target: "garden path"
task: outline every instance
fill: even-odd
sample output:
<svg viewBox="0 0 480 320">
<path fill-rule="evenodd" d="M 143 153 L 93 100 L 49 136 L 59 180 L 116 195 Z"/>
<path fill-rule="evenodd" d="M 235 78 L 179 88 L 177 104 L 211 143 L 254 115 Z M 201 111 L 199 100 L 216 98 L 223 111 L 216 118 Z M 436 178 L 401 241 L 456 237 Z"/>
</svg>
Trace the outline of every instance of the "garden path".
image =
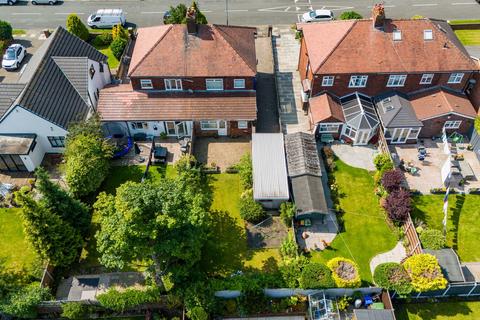
<svg viewBox="0 0 480 320">
<path fill-rule="evenodd" d="M 376 267 L 381 264 L 389 262 L 393 262 L 400 263 L 407 255 L 406 251 L 401 241 L 399 241 L 395 247 L 391 250 L 383 253 L 381 253 L 372 258 L 370 262 L 370 267 L 372 274 L 373 274 Z"/>
</svg>

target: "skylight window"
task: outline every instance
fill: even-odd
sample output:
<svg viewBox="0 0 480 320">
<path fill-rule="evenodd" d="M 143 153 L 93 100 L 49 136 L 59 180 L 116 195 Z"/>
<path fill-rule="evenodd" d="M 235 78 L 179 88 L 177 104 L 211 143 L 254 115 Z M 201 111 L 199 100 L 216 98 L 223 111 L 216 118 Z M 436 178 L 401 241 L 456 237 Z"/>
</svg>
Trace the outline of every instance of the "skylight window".
<svg viewBox="0 0 480 320">
<path fill-rule="evenodd" d="M 433 40 L 433 31 L 431 30 L 424 30 L 424 40 Z"/>
<path fill-rule="evenodd" d="M 394 41 L 398 41 L 402 40 L 402 34 L 400 30 L 397 30 L 393 31 L 393 39 Z"/>
</svg>

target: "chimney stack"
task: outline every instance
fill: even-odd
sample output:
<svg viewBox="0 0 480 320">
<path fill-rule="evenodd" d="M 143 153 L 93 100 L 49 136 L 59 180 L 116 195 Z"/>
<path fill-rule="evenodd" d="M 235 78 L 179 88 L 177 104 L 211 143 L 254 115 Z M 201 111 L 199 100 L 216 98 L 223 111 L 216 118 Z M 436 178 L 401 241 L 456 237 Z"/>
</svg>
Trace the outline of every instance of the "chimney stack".
<svg viewBox="0 0 480 320">
<path fill-rule="evenodd" d="M 373 6 L 372 13 L 373 26 L 377 29 L 383 30 L 385 21 L 385 9 L 383 4 L 382 3 L 378 3 Z"/>
<path fill-rule="evenodd" d="M 197 14 L 196 10 L 194 6 L 192 6 L 187 9 L 186 18 L 187 26 L 187 30 L 188 34 L 196 34 L 197 32 Z"/>
</svg>

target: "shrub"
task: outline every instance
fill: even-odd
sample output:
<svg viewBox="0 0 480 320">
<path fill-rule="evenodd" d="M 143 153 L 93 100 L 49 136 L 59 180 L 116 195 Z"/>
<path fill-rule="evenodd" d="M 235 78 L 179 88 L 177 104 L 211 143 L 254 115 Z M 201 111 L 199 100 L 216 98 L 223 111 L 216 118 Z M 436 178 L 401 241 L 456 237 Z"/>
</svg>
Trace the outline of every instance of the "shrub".
<svg viewBox="0 0 480 320">
<path fill-rule="evenodd" d="M 160 290 L 156 287 L 147 287 L 142 289 L 128 288 L 122 291 L 117 290 L 119 289 L 113 288 L 109 289 L 108 291 L 97 296 L 98 302 L 104 307 L 112 310 L 116 312 L 124 312 L 124 311 L 138 306 L 147 303 L 151 303 L 158 302 L 160 298 Z"/>
<path fill-rule="evenodd" d="M 119 37 L 111 41 L 110 48 L 114 56 L 118 59 L 120 59 L 127 44 L 127 40 Z"/>
<path fill-rule="evenodd" d="M 85 41 L 87 41 L 89 36 L 89 32 L 87 28 L 76 14 L 70 14 L 67 18 L 66 25 L 67 31 L 73 34 L 81 39 Z"/>
<path fill-rule="evenodd" d="M 282 278 L 286 286 L 290 288 L 299 288 L 299 279 L 302 270 L 306 265 L 310 263 L 308 259 L 305 256 L 301 255 L 293 259 L 284 259 L 279 268 Z"/>
<path fill-rule="evenodd" d="M 404 178 L 403 174 L 400 170 L 396 169 L 392 170 L 389 170 L 384 172 L 381 180 L 381 183 L 384 189 L 388 191 L 389 193 L 396 190 L 400 189 L 401 185 L 404 180 Z"/>
<path fill-rule="evenodd" d="M 280 247 L 280 253 L 282 257 L 295 258 L 298 254 L 298 246 L 294 238 L 293 232 L 289 232 L 287 238 L 284 239 Z"/>
<path fill-rule="evenodd" d="M 408 295 L 413 289 L 410 278 L 402 265 L 397 263 L 384 263 L 377 266 L 374 272 L 374 276 L 373 277 L 375 284 L 382 288 L 390 290 L 394 290 L 397 294 L 402 295 Z"/>
<path fill-rule="evenodd" d="M 7 21 L 0 20 L 0 40 L 10 40 L 14 37 L 13 36 L 12 34 L 13 30 L 11 26 L 10 23 L 6 22 Z"/>
<path fill-rule="evenodd" d="M 187 312 L 187 314 L 188 318 L 192 320 L 207 320 L 209 317 L 208 313 L 205 311 L 203 307 L 199 306 L 196 306 Z"/>
<path fill-rule="evenodd" d="M 303 267 L 299 280 L 299 284 L 300 288 L 305 289 L 310 289 L 331 288 L 335 287 L 335 283 L 332 277 L 332 273 L 330 269 L 325 265 L 320 263 L 315 262 L 311 262 Z"/>
<path fill-rule="evenodd" d="M 342 257 L 337 257 L 328 261 L 327 264 L 328 268 L 332 271 L 332 275 L 336 286 L 343 288 L 352 288 L 359 287 L 361 283 L 360 277 L 357 264 L 353 261 Z"/>
<path fill-rule="evenodd" d="M 240 199 L 240 215 L 243 219 L 248 221 L 252 223 L 256 223 L 262 221 L 266 217 L 266 213 L 264 211 L 262 205 L 257 202 L 253 199 L 253 191 L 250 189 L 243 193 Z"/>
<path fill-rule="evenodd" d="M 8 300 L 4 305 L 0 305 L 0 310 L 10 315 L 14 316 L 18 318 L 37 318 L 37 306 L 41 301 L 45 301 L 51 299 L 51 294 L 49 293 L 49 289 L 40 287 L 39 282 L 34 282 L 11 295 Z"/>
<path fill-rule="evenodd" d="M 405 222 L 408 217 L 411 210 L 411 202 L 410 193 L 403 189 L 394 191 L 389 194 L 385 200 L 384 208 L 387 212 L 389 218 L 393 223 L 397 224 Z"/>
<path fill-rule="evenodd" d="M 94 39 L 92 43 L 95 47 L 100 47 L 109 46 L 113 40 L 112 33 L 110 32 L 104 32 L 101 34 L 97 35 Z"/>
<path fill-rule="evenodd" d="M 446 288 L 448 282 L 444 277 L 437 260 L 433 255 L 427 254 L 417 254 L 406 259 L 403 265 L 410 277 L 414 291 L 421 292 L 442 289 Z"/>
<path fill-rule="evenodd" d="M 282 220 L 287 227 L 291 227 L 292 223 L 292 219 L 294 218 L 296 209 L 294 204 L 290 202 L 285 202 L 280 205 L 280 216 Z"/>
<path fill-rule="evenodd" d="M 237 169 L 239 173 L 242 184 L 245 190 L 246 189 L 251 189 L 253 186 L 253 181 L 252 170 L 253 172 L 251 155 L 247 152 L 246 154 L 242 156 L 239 162 L 236 166 Z"/>
<path fill-rule="evenodd" d="M 384 171 L 393 169 L 393 164 L 388 154 L 382 153 L 380 153 L 375 157 L 373 161 L 376 169 L 378 171 Z"/>
<path fill-rule="evenodd" d="M 128 34 L 121 24 L 116 24 L 118 25 L 113 26 L 112 31 L 112 40 L 117 40 L 115 39 L 121 38 L 127 40 L 128 40 Z"/>
<path fill-rule="evenodd" d="M 480 116 L 477 116 L 474 122 L 474 127 L 476 131 L 476 132 L 480 134 Z"/>
<path fill-rule="evenodd" d="M 362 19 L 364 17 L 360 14 L 354 11 L 346 11 L 342 13 L 339 18 L 341 20 Z"/>
<path fill-rule="evenodd" d="M 68 302 L 64 304 L 62 304 L 62 317 L 74 320 L 79 319 L 85 319 L 88 314 L 90 310 L 89 306 L 81 303 L 79 302 Z"/>
<path fill-rule="evenodd" d="M 437 250 L 440 249 L 444 248 L 446 243 L 445 238 L 443 235 L 442 231 L 435 229 L 426 229 L 421 232 L 419 237 L 422 244 L 425 249 Z"/>
</svg>

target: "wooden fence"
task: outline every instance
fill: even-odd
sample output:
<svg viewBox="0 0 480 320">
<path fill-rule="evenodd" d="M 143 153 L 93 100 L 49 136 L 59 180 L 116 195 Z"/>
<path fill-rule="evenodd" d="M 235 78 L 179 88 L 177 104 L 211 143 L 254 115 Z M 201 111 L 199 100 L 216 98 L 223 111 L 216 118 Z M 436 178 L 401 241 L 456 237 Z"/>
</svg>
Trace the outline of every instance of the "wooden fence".
<svg viewBox="0 0 480 320">
<path fill-rule="evenodd" d="M 378 138 L 378 146 L 381 152 L 387 154 L 392 161 L 393 163 L 393 159 L 387 142 L 384 135 L 383 129 L 380 125 L 379 129 Z"/>
<path fill-rule="evenodd" d="M 49 287 L 47 288 L 52 288 L 55 281 L 53 276 L 54 268 L 54 267 L 47 263 L 47 264 L 44 269 L 40 285 L 42 288 Z"/>
<path fill-rule="evenodd" d="M 404 223 L 403 227 L 406 239 L 408 240 L 407 251 L 407 257 L 408 257 L 415 254 L 419 254 L 423 252 L 419 238 L 414 225 L 410 216 L 409 214 L 407 221 Z"/>
</svg>

